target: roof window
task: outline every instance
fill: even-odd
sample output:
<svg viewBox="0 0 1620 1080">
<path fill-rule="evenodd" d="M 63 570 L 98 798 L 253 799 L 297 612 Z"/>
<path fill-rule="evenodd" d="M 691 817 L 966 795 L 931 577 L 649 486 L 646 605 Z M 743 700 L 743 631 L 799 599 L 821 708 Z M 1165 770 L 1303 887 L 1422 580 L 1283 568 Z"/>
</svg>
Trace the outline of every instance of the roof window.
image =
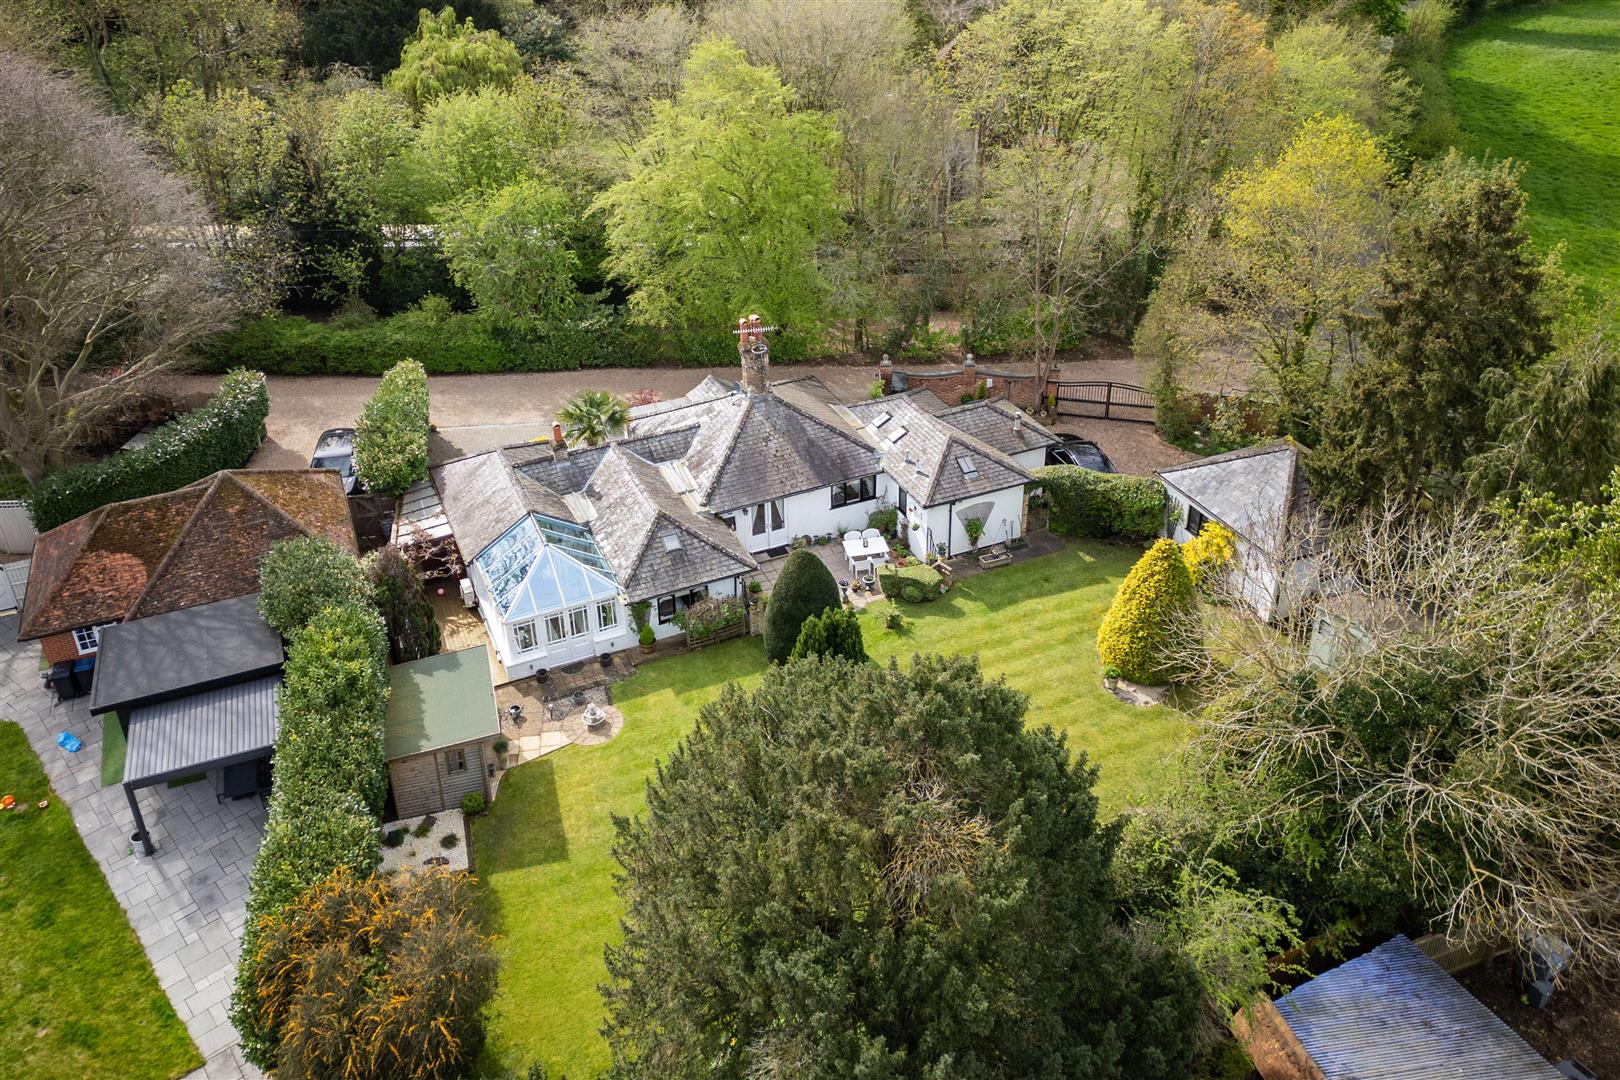
<svg viewBox="0 0 1620 1080">
<path fill-rule="evenodd" d="M 972 458 L 964 455 L 956 457 L 956 461 L 964 476 L 965 477 L 971 479 L 978 476 L 978 470 L 976 465 Z"/>
</svg>

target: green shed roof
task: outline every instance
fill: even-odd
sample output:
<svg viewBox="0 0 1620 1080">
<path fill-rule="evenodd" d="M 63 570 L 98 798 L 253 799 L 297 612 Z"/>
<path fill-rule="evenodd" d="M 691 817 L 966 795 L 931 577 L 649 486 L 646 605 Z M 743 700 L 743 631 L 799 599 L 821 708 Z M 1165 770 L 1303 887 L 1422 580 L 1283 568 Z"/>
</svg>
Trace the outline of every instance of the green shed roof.
<svg viewBox="0 0 1620 1080">
<path fill-rule="evenodd" d="M 385 754 L 388 761 L 500 734 L 500 729 L 486 645 L 429 657 L 390 667 L 390 694 L 387 707 L 385 733 Z"/>
</svg>

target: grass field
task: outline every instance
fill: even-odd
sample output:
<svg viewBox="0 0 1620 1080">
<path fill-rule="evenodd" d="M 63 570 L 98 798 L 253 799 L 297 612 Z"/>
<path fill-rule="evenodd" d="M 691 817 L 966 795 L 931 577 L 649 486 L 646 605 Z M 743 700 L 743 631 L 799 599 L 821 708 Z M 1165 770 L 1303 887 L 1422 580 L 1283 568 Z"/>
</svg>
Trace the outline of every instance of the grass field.
<svg viewBox="0 0 1620 1080">
<path fill-rule="evenodd" d="M 204 1064 L 159 984 L 127 920 L 73 824 L 67 807 L 57 799 L 20 727 L 0 721 L 0 791 L 30 806 L 28 812 L 0 814 L 0 1043 L 0 1057 L 7 1080 L 55 1080 L 97 1077 L 158 1080 L 182 1075 Z M 43 811 L 33 807 L 47 797 L 51 805 Z"/>
<path fill-rule="evenodd" d="M 1568 243 L 1566 267 L 1584 276 L 1595 289 L 1611 290 L 1620 285 L 1620 0 L 1562 0 L 1496 11 L 1457 32 L 1446 67 L 1457 118 L 1466 138 L 1463 149 L 1476 154 L 1515 158 L 1527 165 L 1523 183 L 1528 194 L 1532 234 L 1542 247 Z"/>
<path fill-rule="evenodd" d="M 606 1061 L 606 1046 L 596 1032 L 604 1014 L 596 986 L 605 977 L 602 948 L 616 933 L 619 908 L 612 891 L 611 814 L 635 815 L 644 804 L 644 786 L 656 760 L 666 756 L 692 726 L 698 710 L 730 680 L 757 681 L 765 667 L 760 639 L 749 638 L 648 665 L 614 687 L 614 702 L 625 712 L 625 729 L 614 741 L 599 747 L 570 747 L 516 769 L 504 779 L 491 816 L 474 822 L 474 842 L 492 930 L 500 936 L 501 980 L 486 1067 L 524 1068 L 533 1059 L 575 1077 L 594 1075 Z M 899 634 L 883 628 L 884 602 L 862 616 L 867 648 L 879 662 L 920 652 L 978 652 L 986 674 L 1003 676 L 1031 696 L 1029 722 L 1050 724 L 1102 766 L 1098 791 L 1106 809 L 1116 811 L 1153 786 L 1186 731 L 1181 715 L 1163 707 L 1145 710 L 1123 704 L 1101 689 L 1095 630 L 1137 550 L 1106 545 L 1086 545 L 967 579 L 936 603 L 903 606 L 909 624 Z"/>
</svg>

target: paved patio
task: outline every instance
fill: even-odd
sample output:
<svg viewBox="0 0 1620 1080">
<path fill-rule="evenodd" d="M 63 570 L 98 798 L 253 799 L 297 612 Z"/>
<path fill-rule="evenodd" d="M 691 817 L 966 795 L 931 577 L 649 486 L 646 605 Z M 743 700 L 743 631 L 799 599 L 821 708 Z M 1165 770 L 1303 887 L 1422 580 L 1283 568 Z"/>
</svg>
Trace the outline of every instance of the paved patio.
<svg viewBox="0 0 1620 1080">
<path fill-rule="evenodd" d="M 204 780 L 173 789 L 162 785 L 139 792 L 142 810 L 159 850 L 151 859 L 135 855 L 129 839 L 133 825 L 122 788 L 100 786 L 101 722 L 89 716 L 87 697 L 58 705 L 40 686 L 37 644 L 16 642 L 17 616 L 0 617 L 0 715 L 21 724 L 59 797 L 66 801 L 75 823 L 152 962 L 158 978 L 207 1063 L 191 1077 L 222 1080 L 263 1075 L 241 1059 L 236 1034 L 227 1017 L 245 912 L 248 873 L 262 837 L 265 811 L 258 799 L 217 803 L 212 784 Z M 76 755 L 57 747 L 56 735 L 67 729 L 85 743 Z"/>
<path fill-rule="evenodd" d="M 843 551 L 840 541 L 836 540 L 824 545 L 811 545 L 807 550 L 818 557 L 837 581 L 848 582 L 852 580 L 852 573 Z M 764 557 L 755 555 L 760 567 L 757 576 L 765 593 L 772 591 L 788 556 Z M 846 595 L 854 607 L 858 609 L 875 600 L 881 599 L 881 595 L 847 591 Z"/>
</svg>

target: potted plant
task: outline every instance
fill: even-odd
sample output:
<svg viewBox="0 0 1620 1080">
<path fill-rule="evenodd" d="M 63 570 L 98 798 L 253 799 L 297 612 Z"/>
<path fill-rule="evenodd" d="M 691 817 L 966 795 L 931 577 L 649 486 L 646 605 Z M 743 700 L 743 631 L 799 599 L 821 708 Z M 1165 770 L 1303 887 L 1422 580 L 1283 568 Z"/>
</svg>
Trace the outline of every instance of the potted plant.
<svg viewBox="0 0 1620 1080">
<path fill-rule="evenodd" d="M 977 549 L 984 530 L 984 519 L 976 517 L 970 517 L 963 522 L 964 530 L 973 548 Z"/>
<path fill-rule="evenodd" d="M 644 624 L 641 628 L 639 634 L 639 639 L 640 649 L 643 654 L 651 654 L 654 650 L 656 640 L 654 632 L 651 626 Z"/>
<path fill-rule="evenodd" d="M 605 669 L 611 667 L 612 661 L 612 657 L 610 653 L 605 652 L 598 655 L 598 659 L 600 666 Z"/>
<path fill-rule="evenodd" d="M 1111 663 L 1103 667 L 1103 684 L 1105 688 L 1111 691 L 1116 689 L 1121 678 L 1121 673 L 1119 668 Z"/>
</svg>

